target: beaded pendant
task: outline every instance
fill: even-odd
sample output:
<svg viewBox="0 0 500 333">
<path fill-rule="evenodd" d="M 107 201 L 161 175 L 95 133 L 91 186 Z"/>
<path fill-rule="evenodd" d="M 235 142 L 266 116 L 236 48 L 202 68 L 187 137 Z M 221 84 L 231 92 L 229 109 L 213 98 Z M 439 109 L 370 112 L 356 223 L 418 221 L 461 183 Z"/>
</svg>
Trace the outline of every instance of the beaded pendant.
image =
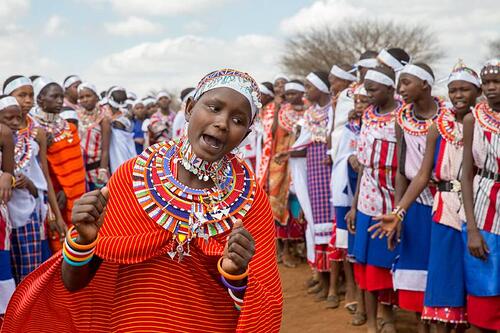
<svg viewBox="0 0 500 333">
<path fill-rule="evenodd" d="M 399 110 L 396 118 L 403 131 L 411 135 L 416 136 L 422 136 L 427 135 L 429 128 L 441 112 L 446 109 L 444 102 L 441 98 L 437 97 L 433 97 L 437 105 L 437 111 L 435 115 L 429 119 L 420 119 L 415 115 L 414 108 L 414 104 L 410 103 L 404 104 Z"/>
<path fill-rule="evenodd" d="M 488 131 L 496 134 L 500 134 L 500 113 L 493 111 L 487 102 L 484 102 L 477 104 L 473 111 L 474 117 L 481 127 Z"/>
<path fill-rule="evenodd" d="M 180 144 L 171 141 L 156 144 L 148 148 L 136 159 L 133 172 L 133 186 L 136 198 L 149 217 L 165 229 L 172 233 L 176 244 L 176 248 L 168 253 L 173 260 L 176 255 L 179 261 L 185 256 L 189 256 L 189 244 L 193 238 L 199 237 L 205 239 L 230 231 L 234 222 L 245 217 L 252 205 L 255 195 L 256 185 L 253 174 L 245 163 L 233 155 L 228 155 L 229 164 L 228 175 L 218 180 L 213 188 L 207 189 L 193 189 L 179 182 L 175 177 L 175 171 L 180 160 L 179 156 Z"/>
<path fill-rule="evenodd" d="M 447 108 L 441 112 L 437 118 L 435 123 L 440 134 L 446 141 L 454 145 L 459 146 L 463 146 L 463 135 L 459 124 L 456 120 L 456 112 L 452 109 Z"/>
<path fill-rule="evenodd" d="M 298 121 L 302 118 L 304 114 L 304 110 L 295 110 L 292 104 L 286 104 L 279 110 L 278 117 L 279 123 L 282 128 L 291 133 L 298 124 Z"/>
<path fill-rule="evenodd" d="M 381 114 L 378 112 L 379 108 L 371 105 L 363 112 L 363 125 L 369 127 L 373 127 L 382 128 L 387 126 L 394 122 L 396 113 L 400 106 L 392 111 L 385 114 Z"/>
</svg>

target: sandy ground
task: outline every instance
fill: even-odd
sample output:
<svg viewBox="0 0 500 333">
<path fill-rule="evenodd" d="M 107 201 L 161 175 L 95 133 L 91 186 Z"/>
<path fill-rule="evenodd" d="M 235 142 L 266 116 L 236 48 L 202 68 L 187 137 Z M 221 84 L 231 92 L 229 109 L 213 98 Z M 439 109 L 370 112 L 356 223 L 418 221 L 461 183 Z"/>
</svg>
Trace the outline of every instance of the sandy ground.
<svg viewBox="0 0 500 333">
<path fill-rule="evenodd" d="M 347 332 L 366 332 L 366 326 L 356 327 L 350 325 L 351 315 L 343 308 L 344 303 L 337 309 L 324 309 L 324 302 L 316 303 L 310 295 L 307 295 L 304 285 L 304 281 L 310 276 L 310 269 L 306 264 L 302 264 L 298 267 L 293 269 L 284 267 L 280 264 L 280 270 L 284 296 L 284 303 L 283 320 L 281 332 L 286 333 L 301 333 L 312 332 L 316 333 Z M 403 333 L 415 333 L 416 321 L 411 313 L 398 310 L 397 313 L 397 331 Z"/>
</svg>

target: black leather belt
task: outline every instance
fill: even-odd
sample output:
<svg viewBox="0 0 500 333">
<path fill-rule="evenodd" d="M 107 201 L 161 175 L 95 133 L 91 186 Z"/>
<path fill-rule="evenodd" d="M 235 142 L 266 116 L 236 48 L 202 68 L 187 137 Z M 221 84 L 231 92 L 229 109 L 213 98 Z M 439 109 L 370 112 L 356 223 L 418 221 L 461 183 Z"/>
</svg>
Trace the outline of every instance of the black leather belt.
<svg viewBox="0 0 500 333">
<path fill-rule="evenodd" d="M 94 170 L 99 168 L 101 164 L 101 160 L 91 163 L 87 164 L 86 165 L 85 169 L 88 171 Z"/>
<path fill-rule="evenodd" d="M 478 169 L 478 170 L 477 174 L 481 177 L 490 179 L 495 181 L 496 182 L 500 182 L 500 173 L 497 173 L 482 169 Z"/>
<path fill-rule="evenodd" d="M 461 183 L 457 180 L 454 180 L 450 181 L 441 181 L 437 183 L 437 187 L 438 191 L 443 192 L 460 192 L 461 190 Z"/>
</svg>

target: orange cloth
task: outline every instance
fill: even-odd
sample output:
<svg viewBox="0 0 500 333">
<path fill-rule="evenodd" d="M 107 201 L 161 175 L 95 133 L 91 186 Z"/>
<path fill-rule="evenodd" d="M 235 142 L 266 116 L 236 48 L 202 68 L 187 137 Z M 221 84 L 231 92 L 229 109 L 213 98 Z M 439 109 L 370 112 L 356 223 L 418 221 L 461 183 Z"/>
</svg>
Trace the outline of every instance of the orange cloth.
<svg viewBox="0 0 500 333">
<path fill-rule="evenodd" d="M 51 179 L 56 193 L 63 189 L 66 196 L 67 202 L 66 206 L 61 212 L 66 224 L 71 225 L 71 213 L 75 200 L 79 199 L 85 192 L 85 173 L 84 164 L 81 152 L 80 143 L 80 139 L 78 135 L 78 131 L 75 125 L 70 123 L 70 129 L 72 133 L 72 137 L 71 142 L 67 139 L 52 143 L 47 150 L 47 157 Z"/>
<path fill-rule="evenodd" d="M 132 185 L 134 159 L 123 164 L 109 181 L 110 197 L 96 253 L 103 261 L 96 275 L 87 287 L 79 291 L 71 293 L 66 290 L 61 279 L 62 258 L 60 252 L 27 277 L 18 287 L 8 307 L 2 332 L 169 332 L 278 332 L 280 328 L 282 305 L 281 287 L 275 255 L 274 227 L 269 201 L 259 186 L 253 204 L 243 222 L 255 240 L 255 255 L 250 263 L 247 288 L 241 313 L 235 310 L 232 300 L 220 280 L 216 265 L 224 249 L 228 233 L 210 237 L 207 243 L 202 239 L 195 239 L 191 244 L 191 255 L 180 262 L 170 259 L 167 253 L 174 247 L 173 235 L 151 220 L 136 199 Z"/>
<path fill-rule="evenodd" d="M 273 125 L 275 114 L 277 106 L 275 102 L 271 102 L 264 107 L 259 114 L 263 128 L 263 141 L 261 159 L 257 169 L 258 184 L 263 188 L 267 189 L 268 183 L 269 169 L 269 165 L 271 158 L 273 139 L 272 127 Z"/>
</svg>

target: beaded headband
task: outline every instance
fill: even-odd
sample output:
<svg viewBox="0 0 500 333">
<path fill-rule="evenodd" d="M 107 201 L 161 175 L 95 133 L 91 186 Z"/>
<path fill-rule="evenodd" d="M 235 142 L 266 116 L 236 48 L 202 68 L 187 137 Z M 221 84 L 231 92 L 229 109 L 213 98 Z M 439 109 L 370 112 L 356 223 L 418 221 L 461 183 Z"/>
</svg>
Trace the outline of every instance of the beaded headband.
<svg viewBox="0 0 500 333">
<path fill-rule="evenodd" d="M 83 89 L 87 89 L 90 90 L 96 94 L 99 97 L 96 86 L 88 82 L 84 82 L 79 85 L 77 90 L 79 94 Z"/>
<path fill-rule="evenodd" d="M 332 75 L 336 77 L 344 80 L 353 81 L 357 81 L 357 77 L 352 74 L 351 73 L 351 72 L 346 71 L 336 65 L 335 65 L 331 68 L 330 72 Z"/>
<path fill-rule="evenodd" d="M 486 62 L 481 72 L 481 76 L 489 74 L 496 74 L 500 73 L 500 59 L 496 58 L 495 58 Z"/>
<path fill-rule="evenodd" d="M 476 87 L 480 87 L 480 81 L 478 76 L 476 72 L 473 70 L 465 66 L 465 64 L 460 60 L 455 66 L 449 76 L 448 80 L 448 84 L 455 81 L 465 81 L 470 83 L 476 86 Z"/>
<path fill-rule="evenodd" d="M 409 74 L 414 76 L 422 80 L 427 82 L 431 87 L 434 83 L 434 79 L 431 74 L 424 69 L 418 66 L 412 64 L 408 64 L 401 70 L 401 74 Z"/>
<path fill-rule="evenodd" d="M 19 106 L 18 102 L 17 102 L 16 98 L 15 98 L 11 96 L 7 96 L 0 99 L 0 111 L 12 106 Z"/>
<path fill-rule="evenodd" d="M 386 86 L 395 87 L 395 83 L 393 79 L 383 73 L 380 72 L 375 70 L 369 70 L 366 74 L 365 76 L 365 80 L 368 80 L 379 83 Z"/>
<path fill-rule="evenodd" d="M 64 88 L 66 89 L 70 87 L 73 84 L 79 81 L 81 82 L 82 81 L 80 77 L 76 75 L 71 75 L 73 76 L 68 77 L 63 83 Z"/>
<path fill-rule="evenodd" d="M 301 92 L 305 92 L 305 89 L 303 85 L 299 83 L 295 82 L 289 82 L 285 84 L 284 88 L 285 92 L 288 91 L 292 91 L 292 90 Z"/>
<path fill-rule="evenodd" d="M 326 83 L 315 74 L 315 73 L 312 72 L 307 75 L 306 79 L 317 88 L 317 89 L 326 94 L 329 94 L 330 92 L 328 87 Z"/>
<path fill-rule="evenodd" d="M 33 86 L 32 81 L 27 78 L 23 76 L 20 77 L 15 79 L 7 84 L 3 90 L 3 94 L 5 95 L 9 95 L 15 90 L 21 87 L 26 86 Z"/>
<path fill-rule="evenodd" d="M 207 74 L 198 84 L 194 97 L 195 101 L 199 100 L 203 94 L 211 90 L 224 87 L 229 88 L 243 95 L 250 103 L 252 115 L 252 120 L 262 106 L 260 99 L 260 91 L 258 85 L 255 81 L 249 74 L 232 69 L 221 69 Z"/>
<path fill-rule="evenodd" d="M 260 84 L 258 85 L 260 90 L 261 94 L 263 94 L 273 97 L 276 95 L 269 89 L 264 85 L 262 84 Z"/>
</svg>

